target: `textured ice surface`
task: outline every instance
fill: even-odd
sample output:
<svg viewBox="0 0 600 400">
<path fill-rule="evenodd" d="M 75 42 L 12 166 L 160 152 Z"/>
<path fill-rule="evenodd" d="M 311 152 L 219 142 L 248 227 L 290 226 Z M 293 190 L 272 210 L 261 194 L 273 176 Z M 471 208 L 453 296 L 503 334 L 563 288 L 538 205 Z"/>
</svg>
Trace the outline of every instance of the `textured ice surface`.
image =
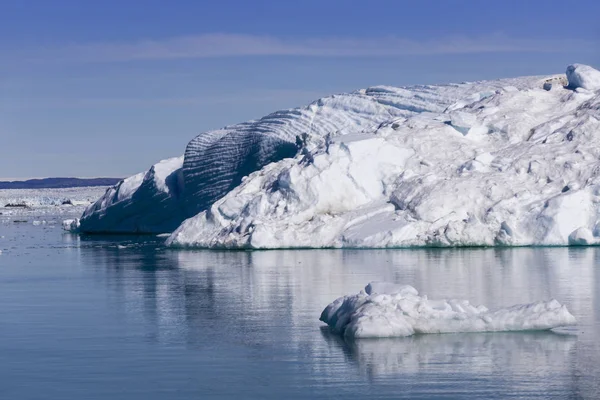
<svg viewBox="0 0 600 400">
<path fill-rule="evenodd" d="M 319 319 L 329 325 L 335 332 L 348 337 L 361 338 L 388 337 L 401 337 L 424 333 L 482 332 L 547 330 L 558 327 L 573 325 L 577 322 L 565 306 L 554 300 L 514 306 L 492 311 L 481 305 L 477 306 L 472 305 L 466 300 L 431 300 L 424 296 L 420 296 L 415 288 L 407 285 L 398 285 L 387 283 L 372 282 L 360 293 L 339 298 L 325 308 Z"/>
<path fill-rule="evenodd" d="M 257 120 L 201 134 L 188 144 L 184 157 L 162 161 L 147 172 L 129 178 L 113 188 L 83 214 L 79 229 L 84 232 L 174 232 L 167 242 L 173 246 L 223 248 L 356 247 L 567 245 L 600 244 L 600 111 L 599 72 L 588 66 L 575 64 L 567 68 L 567 74 L 470 83 L 395 88 L 382 86 L 324 98 L 305 107 L 277 112 Z M 305 142 L 297 149 L 296 141 Z"/>
<path fill-rule="evenodd" d="M 154 165 L 149 171 L 135 175 L 125 179 L 107 190 L 103 196 L 85 210 L 80 221 L 67 225 L 87 233 L 158 233 L 167 232 L 175 229 L 184 218 L 184 214 L 181 202 L 182 180 L 181 169 L 184 157 L 177 157 L 161 161 Z"/>
<path fill-rule="evenodd" d="M 402 117 L 390 116 L 386 122 L 360 132 L 347 130 L 314 147 L 307 153 L 269 165 L 254 173 L 205 211 L 185 221 L 167 241 L 176 246 L 241 248 L 457 246 L 568 245 L 598 244 L 600 234 L 600 92 L 579 89 L 595 81 L 598 71 L 586 66 L 569 66 L 569 88 L 558 85 L 546 91 L 543 87 L 547 79 L 561 81 L 560 76 L 525 78 L 495 82 L 496 90 L 485 89 L 492 83 L 468 84 L 476 91 L 446 107 L 444 111 L 421 112 Z M 443 98 L 445 89 L 435 87 L 437 95 Z"/>
<path fill-rule="evenodd" d="M 593 91 L 600 89 L 600 71 L 596 70 L 590 66 L 579 64 L 573 64 L 568 67 L 566 72 L 569 85 L 569 87 L 576 89 L 577 88 L 581 88 Z"/>
</svg>

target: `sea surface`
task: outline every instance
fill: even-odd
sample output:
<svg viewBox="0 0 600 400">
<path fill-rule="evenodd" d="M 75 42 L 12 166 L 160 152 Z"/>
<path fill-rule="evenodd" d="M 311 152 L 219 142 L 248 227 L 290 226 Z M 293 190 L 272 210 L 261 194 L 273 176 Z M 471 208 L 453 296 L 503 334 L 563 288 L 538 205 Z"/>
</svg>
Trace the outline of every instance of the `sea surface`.
<svg viewBox="0 0 600 400">
<path fill-rule="evenodd" d="M 197 251 L 170 250 L 163 246 L 164 237 L 78 236 L 63 232 L 57 220 L 45 216 L 45 223 L 33 224 L 34 219 L 0 220 L 0 399 L 43 399 L 318 399 L 322 398 L 417 399 L 492 399 L 499 398 L 594 399 L 600 397 L 600 248 L 548 248 L 405 250 Z M 553 298 L 565 304 L 578 320 L 577 327 L 547 332 L 527 333 L 435 334 L 393 339 L 348 341 L 331 334 L 318 319 L 323 308 L 337 297 L 356 292 L 375 279 L 411 285 L 431 298 L 461 298 L 492 308 Z"/>
</svg>

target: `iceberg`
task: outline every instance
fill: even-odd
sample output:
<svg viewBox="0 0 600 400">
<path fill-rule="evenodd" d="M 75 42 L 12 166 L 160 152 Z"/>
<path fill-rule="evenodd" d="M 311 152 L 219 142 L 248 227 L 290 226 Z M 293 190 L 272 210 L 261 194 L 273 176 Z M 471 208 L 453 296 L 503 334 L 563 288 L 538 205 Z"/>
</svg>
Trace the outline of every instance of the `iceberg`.
<svg viewBox="0 0 600 400">
<path fill-rule="evenodd" d="M 521 305 L 517 305 L 492 311 L 481 305 L 477 306 L 471 304 L 466 300 L 432 300 L 420 295 L 417 290 L 411 286 L 377 282 L 371 282 L 358 294 L 345 296 L 337 299 L 323 310 L 320 320 L 326 323 L 334 332 L 346 337 L 361 338 L 403 337 L 417 334 L 436 333 L 522 331 L 547 330 L 559 327 L 574 325 L 576 321 L 574 316 L 556 300 L 544 301 Z"/>
<path fill-rule="evenodd" d="M 189 143 L 182 157 L 162 161 L 147 171 L 120 182 L 86 210 L 78 223 L 68 225 L 81 232 L 171 234 L 167 241 L 169 246 L 211 248 L 318 248 L 579 245 L 600 245 L 600 100 L 599 71 L 587 65 L 572 64 L 565 74 L 455 84 L 400 87 L 378 86 L 319 99 L 308 106 L 276 112 L 260 119 L 200 134 Z"/>
</svg>

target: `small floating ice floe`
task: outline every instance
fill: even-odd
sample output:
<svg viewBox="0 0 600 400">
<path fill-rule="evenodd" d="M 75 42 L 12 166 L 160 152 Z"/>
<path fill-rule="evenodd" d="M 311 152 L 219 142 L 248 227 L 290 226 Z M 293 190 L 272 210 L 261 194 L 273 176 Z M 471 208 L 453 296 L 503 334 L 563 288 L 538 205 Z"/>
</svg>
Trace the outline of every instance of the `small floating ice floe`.
<svg viewBox="0 0 600 400">
<path fill-rule="evenodd" d="M 492 311 L 482 305 L 476 306 L 471 304 L 466 300 L 431 300 L 424 296 L 419 296 L 418 291 L 411 286 L 377 282 L 372 282 L 357 294 L 345 296 L 337 299 L 323 310 L 320 319 L 331 327 L 337 334 L 355 338 L 400 337 L 426 333 L 486 332 L 548 330 L 559 327 L 574 325 L 576 320 L 566 307 L 555 300 L 537 302 L 513 306 Z"/>
<path fill-rule="evenodd" d="M 77 232 L 78 229 L 80 225 L 80 223 L 79 219 L 68 219 L 62 221 L 62 225 L 64 230 L 66 231 L 73 232 Z"/>
</svg>

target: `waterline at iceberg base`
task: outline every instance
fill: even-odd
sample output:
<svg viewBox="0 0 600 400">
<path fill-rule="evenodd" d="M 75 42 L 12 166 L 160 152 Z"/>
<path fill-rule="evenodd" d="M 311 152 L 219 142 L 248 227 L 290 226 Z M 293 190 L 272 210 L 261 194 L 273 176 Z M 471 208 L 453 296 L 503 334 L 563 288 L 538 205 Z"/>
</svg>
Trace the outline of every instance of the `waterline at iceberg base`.
<svg viewBox="0 0 600 400">
<path fill-rule="evenodd" d="M 320 320 L 329 325 L 335 333 L 352 338 L 371 338 L 402 337 L 426 333 L 491 332 L 548 330 L 559 327 L 574 325 L 576 321 L 574 316 L 556 300 L 542 301 L 490 311 L 484 305 L 473 306 L 466 300 L 432 300 L 420 295 L 417 290 L 411 286 L 379 282 L 371 282 L 359 294 L 345 296 L 337 299 L 323 310 Z"/>
<path fill-rule="evenodd" d="M 586 65 L 569 65 L 566 75 L 518 78 L 484 82 L 406 87 L 375 87 L 319 100 L 306 107 L 278 112 L 264 118 L 200 135 L 189 144 L 184 157 L 160 163 L 147 172 L 128 179 L 109 191 L 85 212 L 79 223 L 79 232 L 172 233 L 166 244 L 179 247 L 222 248 L 280 248 L 464 246 L 591 245 L 600 243 L 600 72 Z"/>
</svg>

